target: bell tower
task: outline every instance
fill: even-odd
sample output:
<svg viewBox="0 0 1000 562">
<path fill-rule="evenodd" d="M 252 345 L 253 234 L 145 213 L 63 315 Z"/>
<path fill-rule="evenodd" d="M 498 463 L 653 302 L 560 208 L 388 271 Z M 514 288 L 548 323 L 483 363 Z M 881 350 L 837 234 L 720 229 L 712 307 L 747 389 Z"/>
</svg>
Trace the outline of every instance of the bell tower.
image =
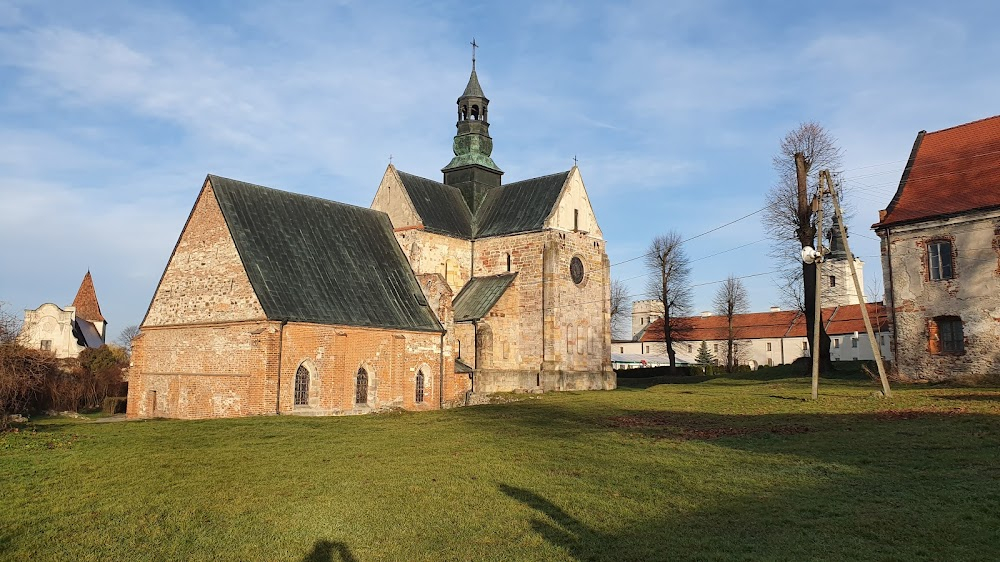
<svg viewBox="0 0 1000 562">
<path fill-rule="evenodd" d="M 490 157 L 493 147 L 492 139 L 489 135 L 488 110 L 489 101 L 485 96 L 478 80 L 475 65 L 475 50 L 478 46 L 473 39 L 472 72 L 466 88 L 457 101 L 458 111 L 457 132 L 453 142 L 454 158 L 442 170 L 445 184 L 459 188 L 472 213 L 475 214 L 491 188 L 500 186 L 502 172 Z"/>
</svg>

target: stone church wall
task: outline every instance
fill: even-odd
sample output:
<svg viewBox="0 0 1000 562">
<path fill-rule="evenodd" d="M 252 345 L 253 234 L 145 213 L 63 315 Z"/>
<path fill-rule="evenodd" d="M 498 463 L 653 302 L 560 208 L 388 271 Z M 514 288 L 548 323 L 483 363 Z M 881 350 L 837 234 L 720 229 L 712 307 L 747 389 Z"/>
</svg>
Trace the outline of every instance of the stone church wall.
<svg viewBox="0 0 1000 562">
<path fill-rule="evenodd" d="M 143 323 L 143 327 L 204 322 L 218 323 L 245 320 L 263 320 L 265 315 L 247 276 L 211 186 L 206 182 L 170 259 Z"/>
<path fill-rule="evenodd" d="M 458 294 L 471 277 L 472 263 L 472 242 L 429 232 L 416 228 L 396 229 L 395 236 L 416 275 L 438 273 L 446 280 L 454 295 Z"/>
</svg>

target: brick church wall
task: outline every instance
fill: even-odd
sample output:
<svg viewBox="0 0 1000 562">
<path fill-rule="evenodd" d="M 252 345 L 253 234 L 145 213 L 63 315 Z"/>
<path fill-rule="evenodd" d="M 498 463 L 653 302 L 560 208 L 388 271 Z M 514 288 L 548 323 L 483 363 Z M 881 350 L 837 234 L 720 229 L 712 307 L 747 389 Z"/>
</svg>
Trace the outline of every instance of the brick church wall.
<svg viewBox="0 0 1000 562">
<path fill-rule="evenodd" d="M 226 322 L 244 320 L 265 320 L 265 315 L 246 273 L 210 184 L 206 182 L 175 248 L 149 308 L 142 327 L 203 322 Z"/>
</svg>

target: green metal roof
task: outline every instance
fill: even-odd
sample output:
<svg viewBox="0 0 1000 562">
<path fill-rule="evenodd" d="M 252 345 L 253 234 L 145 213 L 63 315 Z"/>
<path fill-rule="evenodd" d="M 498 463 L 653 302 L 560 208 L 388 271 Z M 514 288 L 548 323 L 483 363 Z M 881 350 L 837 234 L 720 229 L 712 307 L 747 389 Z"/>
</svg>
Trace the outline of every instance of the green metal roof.
<svg viewBox="0 0 1000 562">
<path fill-rule="evenodd" d="M 396 170 L 426 230 L 467 239 L 471 238 L 473 217 L 458 188 Z"/>
<path fill-rule="evenodd" d="M 441 325 L 427 305 L 416 279 L 394 236 L 388 216 L 381 212 L 210 175 L 209 179 L 255 293 L 269 319 L 336 325 L 388 328 L 422 331 L 442 331 Z"/>
<path fill-rule="evenodd" d="M 542 230 L 546 218 L 551 213 L 570 171 L 564 172 L 508 184 L 490 190 L 479 210 L 476 218 L 477 226 L 475 234 L 476 238 Z"/>
<path fill-rule="evenodd" d="M 479 319 L 485 316 L 501 297 L 517 275 L 516 273 L 507 273 L 486 277 L 475 277 L 469 280 L 453 301 L 454 309 L 454 320 L 458 322 Z"/>
</svg>

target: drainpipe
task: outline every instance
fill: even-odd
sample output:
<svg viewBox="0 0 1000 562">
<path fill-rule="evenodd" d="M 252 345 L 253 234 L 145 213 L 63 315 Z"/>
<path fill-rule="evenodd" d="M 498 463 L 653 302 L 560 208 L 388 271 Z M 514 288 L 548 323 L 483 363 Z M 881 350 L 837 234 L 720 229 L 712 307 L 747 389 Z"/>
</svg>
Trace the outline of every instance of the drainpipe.
<svg viewBox="0 0 1000 562">
<path fill-rule="evenodd" d="M 443 409 L 444 378 L 445 367 L 444 360 L 444 348 L 445 332 L 442 332 L 440 336 L 440 353 L 439 366 L 440 374 L 438 391 L 439 397 L 439 409 Z"/>
<path fill-rule="evenodd" d="M 277 378 L 276 401 L 276 414 L 280 416 L 281 382 L 282 352 L 283 350 L 283 329 L 287 322 L 286 320 L 282 320 L 279 326 L 279 343 L 277 367 Z"/>
</svg>

